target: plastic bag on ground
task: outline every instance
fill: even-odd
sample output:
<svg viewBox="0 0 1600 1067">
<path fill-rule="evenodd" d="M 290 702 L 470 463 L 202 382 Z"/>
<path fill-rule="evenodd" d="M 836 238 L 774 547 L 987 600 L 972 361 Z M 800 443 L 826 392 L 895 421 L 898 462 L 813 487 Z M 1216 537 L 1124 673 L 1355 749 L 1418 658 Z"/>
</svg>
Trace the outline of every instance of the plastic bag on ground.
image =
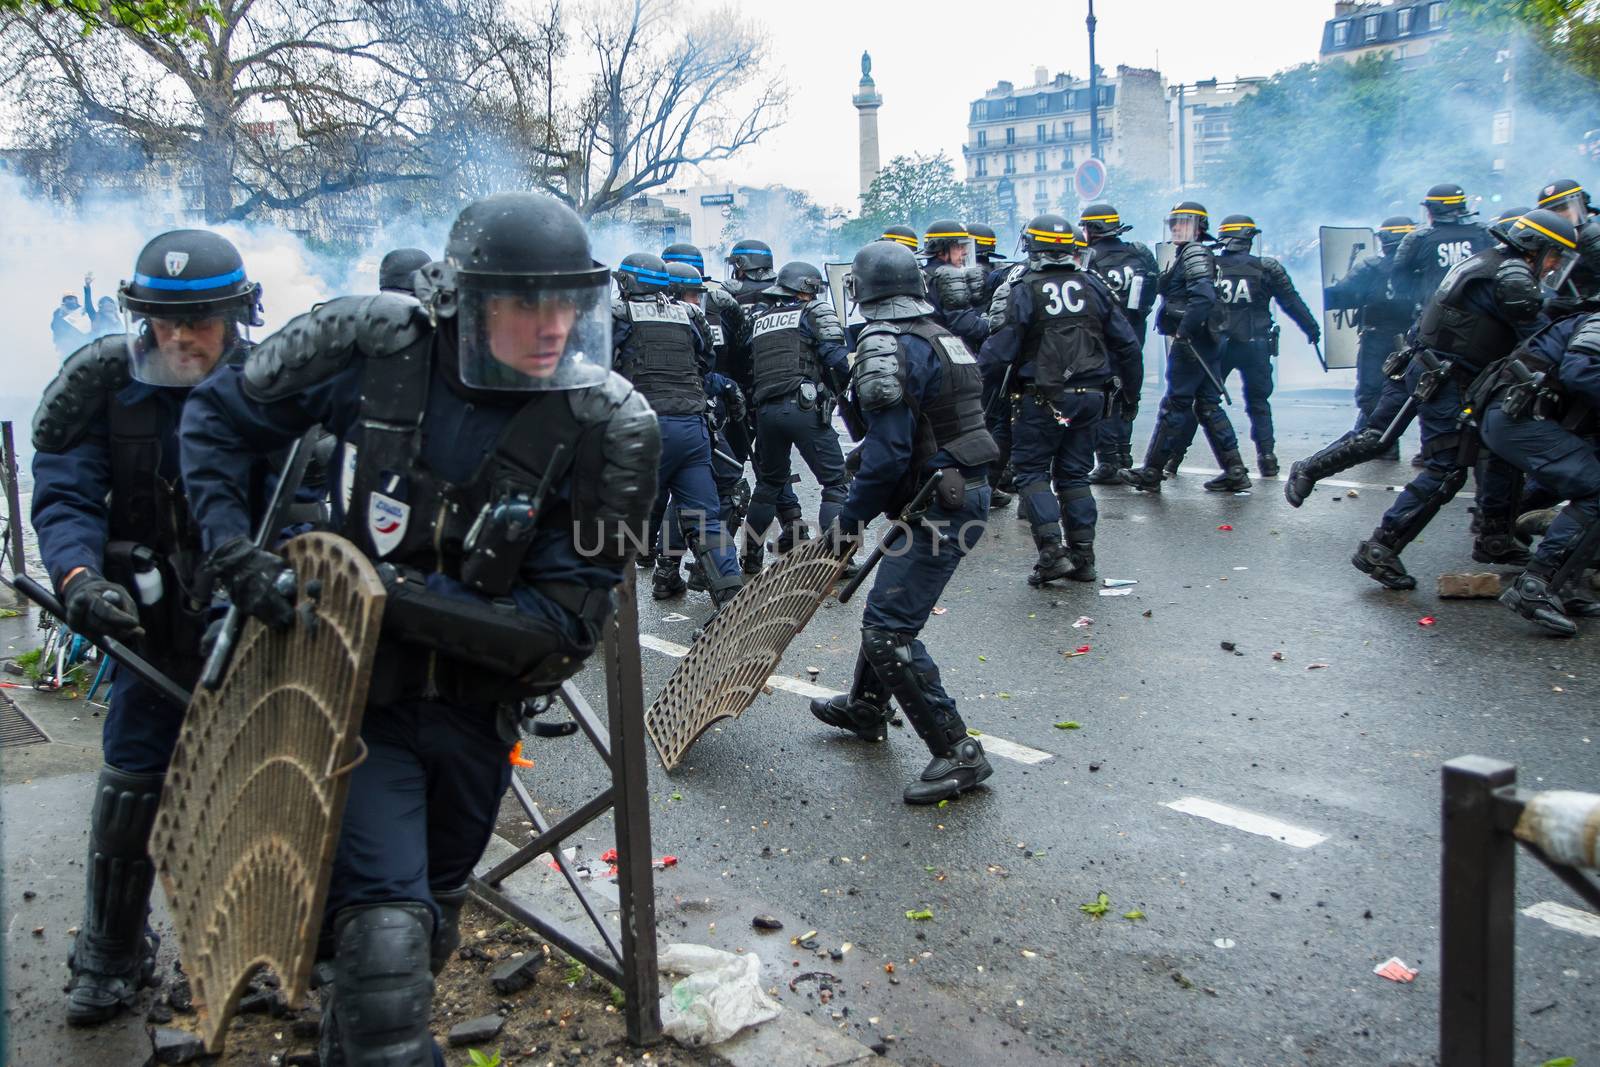
<svg viewBox="0 0 1600 1067">
<path fill-rule="evenodd" d="M 772 1020 L 782 1009 L 761 987 L 761 960 L 753 953 L 738 955 L 702 945 L 672 944 L 659 954 L 658 967 L 662 972 L 685 975 L 662 996 L 660 1008 L 664 1032 L 682 1044 L 693 1046 L 723 1042 L 742 1029 Z"/>
</svg>

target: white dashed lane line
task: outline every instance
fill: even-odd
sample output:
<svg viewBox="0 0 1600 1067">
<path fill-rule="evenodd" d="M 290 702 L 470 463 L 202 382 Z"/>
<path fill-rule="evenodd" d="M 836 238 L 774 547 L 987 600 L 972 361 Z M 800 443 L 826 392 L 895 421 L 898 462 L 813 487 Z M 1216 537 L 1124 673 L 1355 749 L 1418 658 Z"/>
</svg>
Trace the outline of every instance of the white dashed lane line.
<svg viewBox="0 0 1600 1067">
<path fill-rule="evenodd" d="M 1318 487 L 1325 487 L 1377 491 L 1398 492 L 1405 487 L 1405 483 L 1371 483 L 1334 479 L 1324 479 L 1317 482 Z M 1178 473 L 1187 475 L 1213 477 L 1221 473 L 1220 469 L 1214 468 L 1181 466 Z M 1258 487 L 1281 486 L 1287 475 L 1288 465 L 1285 465 L 1283 475 L 1271 478 L 1263 478 L 1256 474 L 1252 474 L 1252 478 Z M 1456 497 L 1461 498 L 1474 498 L 1476 493 L 1464 489 Z"/>
<path fill-rule="evenodd" d="M 1325 835 L 1286 823 L 1268 816 L 1197 797 L 1186 797 L 1166 803 L 1164 807 L 1249 833 L 1271 838 L 1297 848 L 1310 848 L 1327 840 Z"/>
<path fill-rule="evenodd" d="M 1553 902 L 1546 901 L 1537 903 L 1522 910 L 1523 915 L 1540 920 L 1559 929 L 1587 937 L 1600 938 L 1600 916 L 1588 911 Z"/>
<path fill-rule="evenodd" d="M 1039 750 L 984 732 L 980 739 L 989 754 L 1028 765 L 1036 765 L 1055 759 L 1055 754 Z M 809 682 L 783 675 L 773 674 L 768 677 L 767 686 L 810 698 L 827 699 L 840 694 L 840 691 L 818 686 Z M 687 646 L 647 634 L 641 634 L 639 639 L 642 648 L 646 648 L 673 658 L 683 658 L 690 650 Z"/>
</svg>

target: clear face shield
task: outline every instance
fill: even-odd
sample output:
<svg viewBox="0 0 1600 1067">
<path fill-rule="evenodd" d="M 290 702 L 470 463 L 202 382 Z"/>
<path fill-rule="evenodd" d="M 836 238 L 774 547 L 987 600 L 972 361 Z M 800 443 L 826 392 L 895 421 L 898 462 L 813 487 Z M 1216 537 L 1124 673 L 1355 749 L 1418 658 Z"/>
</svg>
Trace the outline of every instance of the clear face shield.
<svg viewBox="0 0 1600 1067">
<path fill-rule="evenodd" d="M 960 239 L 946 239 L 943 249 L 937 258 L 942 258 L 952 266 L 962 268 L 977 264 L 977 256 L 976 242 L 968 236 Z"/>
<path fill-rule="evenodd" d="M 1173 214 L 1168 217 L 1167 224 L 1169 235 L 1172 242 L 1176 244 L 1181 244 L 1195 241 L 1199 238 L 1200 230 L 1200 222 L 1198 216 L 1190 214 Z"/>
<path fill-rule="evenodd" d="M 580 283 L 561 278 L 563 285 L 545 284 L 533 278 L 528 285 L 516 286 L 516 279 L 506 279 L 507 289 L 460 284 L 457 313 L 460 379 L 467 387 L 514 392 L 580 389 L 604 381 L 612 363 L 609 285 L 604 277 Z"/>
<path fill-rule="evenodd" d="M 1563 289 L 1579 259 L 1577 250 L 1551 249 L 1542 254 L 1534 266 L 1535 272 L 1541 286 L 1547 293 L 1559 293 Z"/>
<path fill-rule="evenodd" d="M 1564 217 L 1576 227 L 1581 228 L 1589 219 L 1589 212 L 1581 192 L 1575 192 L 1559 200 L 1542 206 Z"/>
<path fill-rule="evenodd" d="M 237 332 L 238 318 L 233 308 L 210 310 L 173 308 L 168 314 L 160 316 L 125 306 L 123 310 L 123 326 L 128 338 L 131 376 L 136 380 L 157 387 L 193 387 L 210 375 Z"/>
</svg>

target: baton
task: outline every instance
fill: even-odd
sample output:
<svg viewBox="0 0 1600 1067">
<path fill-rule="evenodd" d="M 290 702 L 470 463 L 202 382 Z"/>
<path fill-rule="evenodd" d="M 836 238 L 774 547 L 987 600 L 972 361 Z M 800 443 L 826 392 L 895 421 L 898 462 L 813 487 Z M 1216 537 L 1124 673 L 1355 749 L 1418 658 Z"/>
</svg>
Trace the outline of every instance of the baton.
<svg viewBox="0 0 1600 1067">
<path fill-rule="evenodd" d="M 945 472 L 941 469 L 933 473 L 910 503 L 903 509 L 898 521 L 890 527 L 858 572 L 840 591 L 837 598 L 840 603 L 847 603 L 884 557 L 892 539 L 898 542 L 898 536 L 912 520 L 926 510 L 928 500 L 942 481 Z"/>
<path fill-rule="evenodd" d="M 1229 393 L 1225 386 L 1212 371 L 1190 341 L 1179 338 L 1174 341 L 1175 346 L 1182 346 L 1201 367 L 1206 376 L 1217 390 L 1227 405 L 1232 406 L 1233 402 Z"/>
<path fill-rule="evenodd" d="M 292 444 L 254 538 L 255 548 L 266 549 L 286 523 L 288 512 L 301 482 L 312 451 L 310 443 L 319 431 L 315 427 Z M 236 603 L 230 601 L 215 641 L 205 663 L 200 679 L 201 685 L 209 691 L 219 687 L 230 663 L 233 649 L 243 625 L 244 615 Z M 285 570 L 279 574 L 276 584 L 279 592 L 287 596 L 294 591 L 292 572 Z"/>
<path fill-rule="evenodd" d="M 1312 344 L 1314 351 L 1324 371 L 1328 372 L 1328 366 L 1321 350 L 1319 341 L 1313 341 Z"/>
<path fill-rule="evenodd" d="M 984 414 L 986 422 L 994 406 L 1001 396 L 1005 396 L 1008 391 L 1011 378 L 1015 367 L 1015 363 L 1007 363 L 998 391 L 993 394 L 985 407 Z"/>
<path fill-rule="evenodd" d="M 191 698 L 191 692 L 179 685 L 148 661 L 114 638 L 80 634 L 100 650 L 179 707 L 187 707 Z M 11 580 L 12 587 L 50 614 L 65 622 L 67 616 L 64 606 L 50 591 L 25 574 L 17 573 Z"/>
</svg>

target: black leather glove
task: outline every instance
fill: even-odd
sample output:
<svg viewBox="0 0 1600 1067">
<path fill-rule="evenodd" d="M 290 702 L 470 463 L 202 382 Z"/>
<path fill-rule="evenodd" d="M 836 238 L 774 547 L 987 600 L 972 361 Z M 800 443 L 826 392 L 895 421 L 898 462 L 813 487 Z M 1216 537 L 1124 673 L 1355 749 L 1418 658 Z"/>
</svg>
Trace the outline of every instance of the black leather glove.
<svg viewBox="0 0 1600 1067">
<path fill-rule="evenodd" d="M 205 560 L 206 572 L 227 589 L 233 603 L 247 614 L 276 629 L 286 628 L 293 623 L 297 584 L 295 574 L 282 557 L 258 548 L 248 538 L 238 537 L 216 548 Z"/>
<path fill-rule="evenodd" d="M 1307 333 L 1307 337 L 1309 342 L 1314 345 L 1319 344 L 1322 337 L 1322 331 L 1319 325 L 1312 323 Z"/>
<path fill-rule="evenodd" d="M 748 415 L 746 399 L 740 387 L 734 382 L 730 380 L 723 386 L 722 397 L 727 418 L 729 421 L 741 423 L 745 421 Z"/>
<path fill-rule="evenodd" d="M 139 619 L 136 602 L 127 589 L 90 570 L 83 570 L 70 580 L 63 591 L 68 626 L 74 631 L 89 637 L 108 637 L 120 640 L 127 640 L 143 636 L 144 632 Z"/>
<path fill-rule="evenodd" d="M 837 557 L 853 555 L 860 546 L 863 535 L 864 526 L 846 520 L 841 516 L 822 532 L 822 537 L 827 541 L 831 553 Z"/>
</svg>

